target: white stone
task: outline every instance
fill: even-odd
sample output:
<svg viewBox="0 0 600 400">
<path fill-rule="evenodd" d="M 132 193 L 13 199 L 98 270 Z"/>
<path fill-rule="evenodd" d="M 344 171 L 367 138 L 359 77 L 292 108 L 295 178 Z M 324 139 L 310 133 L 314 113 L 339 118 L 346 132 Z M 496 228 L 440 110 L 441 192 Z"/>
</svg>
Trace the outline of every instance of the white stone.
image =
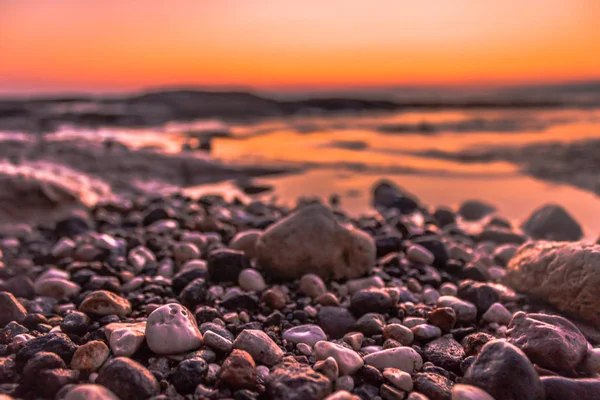
<svg viewBox="0 0 600 400">
<path fill-rule="evenodd" d="M 136 323 L 112 323 L 107 325 L 104 329 L 105 335 L 115 356 L 131 357 L 142 345 L 145 339 L 146 322 L 140 322 Z"/>
<path fill-rule="evenodd" d="M 250 268 L 241 271 L 238 277 L 238 283 L 241 288 L 246 291 L 253 291 L 260 292 L 266 289 L 267 286 L 262 275 L 257 270 Z"/>
<path fill-rule="evenodd" d="M 34 287 L 35 293 L 40 296 L 50 297 L 56 299 L 70 298 L 78 295 L 82 288 L 77 284 L 67 279 L 57 278 L 46 278 L 41 280 L 36 280 Z"/>
<path fill-rule="evenodd" d="M 204 333 L 203 339 L 205 344 L 215 350 L 219 351 L 223 353 L 228 353 L 232 351 L 233 347 L 233 343 L 228 339 L 223 337 L 212 331 L 209 330 Z"/>
<path fill-rule="evenodd" d="M 252 356 L 255 361 L 266 365 L 271 366 L 279 362 L 284 355 L 284 353 L 276 344 L 265 332 L 257 330 L 245 329 L 238 335 L 233 344 L 234 348 L 246 351 Z"/>
<path fill-rule="evenodd" d="M 71 389 L 64 398 L 64 400 L 120 400 L 115 394 L 105 387 L 100 385 L 90 384 L 80 384 Z"/>
<path fill-rule="evenodd" d="M 412 378 L 410 374 L 404 371 L 394 368 L 387 368 L 383 370 L 383 376 L 393 385 L 397 388 L 406 392 L 411 392 L 413 389 L 413 383 Z"/>
<path fill-rule="evenodd" d="M 457 321 L 466 322 L 470 322 L 475 320 L 477 316 L 477 310 L 474 304 L 460 299 L 456 297 L 452 296 L 441 296 L 437 302 L 437 306 L 445 307 L 449 307 L 453 309 L 456 313 L 457 317 Z"/>
<path fill-rule="evenodd" d="M 366 274 L 372 269 L 375 263 L 376 253 L 375 241 L 369 234 L 349 225 L 341 225 L 329 208 L 319 204 L 313 204 L 301 208 L 287 217 L 272 225 L 262 234 L 257 243 L 257 258 L 260 265 L 276 277 L 288 279 L 297 279 L 307 273 L 314 273 L 325 279 L 350 279 L 357 278 Z"/>
<path fill-rule="evenodd" d="M 318 276 L 314 274 L 307 274 L 303 275 L 299 282 L 299 291 L 304 294 L 314 299 L 326 293 L 327 289 L 322 279 Z"/>
<path fill-rule="evenodd" d="M 489 308 L 483 315 L 483 319 L 488 322 L 494 322 L 503 325 L 508 325 L 512 319 L 512 315 L 510 311 L 505 308 L 501 303 L 493 303 Z"/>
<path fill-rule="evenodd" d="M 350 375 L 358 371 L 364 364 L 362 358 L 353 350 L 331 342 L 323 341 L 318 342 L 314 345 L 315 357 L 318 361 L 327 359 L 329 357 L 333 357 L 336 361 L 338 365 L 340 374 L 343 375 Z"/>
<path fill-rule="evenodd" d="M 157 354 L 176 354 L 198 349 L 202 344 L 202 336 L 199 330 L 194 317 L 191 312 L 184 307 L 178 304 L 173 303 L 159 307 L 150 314 L 147 320 L 146 332 L 146 340 L 150 349 Z"/>
<path fill-rule="evenodd" d="M 374 367 L 382 371 L 387 368 L 395 368 L 412 374 L 422 368 L 423 364 L 422 358 L 415 350 L 410 347 L 396 347 L 369 354 L 364 357 L 365 363 Z"/>
<path fill-rule="evenodd" d="M 306 325 L 301 325 L 293 327 L 285 331 L 282 336 L 284 339 L 295 344 L 302 343 L 308 344 L 309 346 L 313 347 L 317 342 L 326 340 L 327 337 L 323 330 L 317 325 L 308 324 Z"/>
<path fill-rule="evenodd" d="M 313 369 L 327 377 L 330 381 L 334 381 L 338 378 L 339 374 L 339 368 L 336 360 L 332 356 L 327 358 L 316 362 Z"/>
<path fill-rule="evenodd" d="M 483 390 L 477 387 L 469 385 L 461 384 L 456 384 L 452 389 L 451 400 L 494 400 L 493 397 Z"/>
<path fill-rule="evenodd" d="M 412 244 L 407 250 L 406 255 L 409 260 L 413 262 L 425 265 L 430 265 L 435 261 L 435 256 L 429 250 L 422 246 L 417 244 Z"/>
</svg>

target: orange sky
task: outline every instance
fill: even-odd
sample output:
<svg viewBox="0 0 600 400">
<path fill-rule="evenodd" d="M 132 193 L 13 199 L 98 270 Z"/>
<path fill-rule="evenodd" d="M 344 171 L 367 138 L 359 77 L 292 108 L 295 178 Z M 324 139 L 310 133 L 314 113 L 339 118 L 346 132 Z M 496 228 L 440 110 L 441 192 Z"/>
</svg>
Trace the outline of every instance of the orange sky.
<svg viewBox="0 0 600 400">
<path fill-rule="evenodd" d="M 105 91 L 137 89 L 150 86 L 191 84 L 200 85 L 235 85 L 267 88 L 313 86 L 327 87 L 408 84 L 459 84 L 541 82 L 600 78 L 600 0 L 217 0 L 0 0 L 0 92 Z"/>
</svg>

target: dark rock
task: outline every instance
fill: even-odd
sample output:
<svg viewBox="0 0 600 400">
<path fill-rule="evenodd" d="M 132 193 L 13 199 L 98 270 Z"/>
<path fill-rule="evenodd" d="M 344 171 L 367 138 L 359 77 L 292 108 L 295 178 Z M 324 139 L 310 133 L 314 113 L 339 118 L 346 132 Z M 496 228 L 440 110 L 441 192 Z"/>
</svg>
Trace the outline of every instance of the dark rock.
<svg viewBox="0 0 600 400">
<path fill-rule="evenodd" d="M 340 338 L 349 332 L 355 329 L 357 321 L 351 313 L 345 308 L 339 307 L 327 306 L 321 308 L 318 313 L 318 324 L 329 337 L 334 338 Z"/>
<path fill-rule="evenodd" d="M 467 336 L 462 340 L 462 344 L 464 348 L 465 352 L 467 356 L 477 355 L 485 344 L 496 339 L 495 337 L 491 335 L 484 332 L 477 332 Z"/>
<path fill-rule="evenodd" d="M 237 282 L 239 273 L 244 269 L 251 267 L 243 252 L 226 249 L 219 249 L 213 251 L 209 254 L 207 266 L 211 281 L 220 282 L 226 281 Z"/>
<path fill-rule="evenodd" d="M 81 312 L 77 311 L 71 311 L 64 317 L 60 324 L 60 327 L 62 331 L 68 334 L 74 334 L 81 335 L 85 334 L 90 323 L 90 318 L 85 314 Z"/>
<path fill-rule="evenodd" d="M 425 359 L 431 362 L 435 365 L 458 374 L 460 371 L 460 366 L 462 361 L 465 356 L 465 352 L 462 346 L 450 335 L 445 335 L 428 343 L 423 348 L 423 354 Z"/>
<path fill-rule="evenodd" d="M 142 221 L 143 226 L 149 226 L 158 221 L 163 220 L 171 219 L 175 217 L 175 211 L 170 208 L 164 207 L 155 207 L 147 212 Z"/>
<path fill-rule="evenodd" d="M 6 292 L 0 292 L 0 328 L 5 327 L 10 321 L 22 322 L 25 318 L 27 314 L 27 311 L 15 297 L 13 294 Z"/>
<path fill-rule="evenodd" d="M 450 307 L 440 307 L 431 311 L 428 315 L 428 323 L 438 327 L 445 333 L 449 332 L 454 326 L 456 322 L 456 312 Z"/>
<path fill-rule="evenodd" d="M 208 331 L 212 331 L 222 337 L 232 341 L 235 339 L 234 335 L 230 332 L 224 327 L 218 324 L 211 322 L 205 322 L 200 325 L 199 329 L 203 335 Z"/>
<path fill-rule="evenodd" d="M 415 244 L 418 244 L 424 247 L 431 252 L 435 256 L 433 264 L 435 267 L 439 267 L 443 268 L 447 263 L 449 259 L 449 253 L 446 245 L 442 242 L 441 238 L 435 235 L 430 235 L 426 236 L 417 237 L 410 240 Z"/>
<path fill-rule="evenodd" d="M 174 276 L 172 280 L 172 288 L 175 293 L 180 293 L 189 283 L 198 278 L 207 279 L 208 275 L 208 270 L 204 268 L 198 267 L 194 267 L 181 271 Z"/>
<path fill-rule="evenodd" d="M 120 400 L 138 400 L 146 399 L 159 394 L 160 388 L 156 378 L 142 365 L 126 357 L 118 357 L 111 360 L 102 367 L 98 375 L 95 383 L 105 386 L 120 398 Z"/>
<path fill-rule="evenodd" d="M 558 205 L 549 204 L 535 210 L 525 222 L 521 226 L 523 231 L 534 239 L 540 239 L 560 241 L 575 241 L 579 240 L 584 236 L 581 227 L 565 209 Z"/>
<path fill-rule="evenodd" d="M 16 336 L 20 334 L 29 333 L 29 330 L 25 327 L 14 321 L 10 321 L 4 328 L 0 329 L 0 342 L 6 338 L 7 344 L 11 340 Z"/>
<path fill-rule="evenodd" d="M 384 237 L 379 237 L 375 239 L 376 251 L 376 257 L 380 258 L 390 253 L 399 252 L 402 242 L 401 238 L 394 236 L 382 236 Z"/>
<path fill-rule="evenodd" d="M 54 307 L 58 302 L 57 300 L 52 298 L 46 297 L 36 297 L 36 298 L 28 302 L 26 308 L 29 313 L 36 313 L 44 315 L 49 315 L 53 314 Z"/>
<path fill-rule="evenodd" d="M 5 357 L 0 357 L 0 384 L 13 382 L 17 375 L 16 365 L 13 359 Z"/>
<path fill-rule="evenodd" d="M 351 299 L 350 309 L 354 315 L 361 316 L 367 313 L 375 313 L 386 314 L 392 305 L 392 300 L 389 294 L 385 290 L 374 288 L 368 289 L 361 290 L 352 294 Z"/>
<path fill-rule="evenodd" d="M 285 362 L 275 366 L 267 379 L 266 386 L 267 393 L 270 399 L 275 400 L 321 400 L 328 396 L 332 391 L 332 383 L 323 375 L 314 371 L 310 366 L 297 363 Z"/>
<path fill-rule="evenodd" d="M 438 207 L 435 211 L 433 215 L 437 221 L 440 227 L 444 227 L 448 225 L 456 223 L 456 217 L 453 211 L 448 208 L 442 207 Z"/>
<path fill-rule="evenodd" d="M 86 219 L 76 215 L 66 218 L 57 222 L 55 226 L 55 232 L 57 237 L 72 237 L 81 234 L 85 233 L 91 230 L 91 227 Z"/>
<path fill-rule="evenodd" d="M 492 304 L 499 301 L 499 297 L 495 290 L 485 283 L 477 282 L 470 280 L 465 280 L 458 286 L 458 297 L 474 304 L 478 310 L 478 314 L 484 314 Z"/>
<path fill-rule="evenodd" d="M 57 354 L 46 352 L 40 352 L 31 357 L 23 369 L 23 375 L 30 385 L 35 385 L 38 378 L 42 371 L 52 369 L 62 369 L 66 368 L 66 364 Z"/>
<path fill-rule="evenodd" d="M 206 361 L 201 358 L 197 357 L 195 358 L 187 359 L 179 363 L 173 372 L 170 377 L 170 381 L 180 394 L 186 394 L 193 393 L 196 388 L 203 380 L 207 373 L 208 367 Z"/>
<path fill-rule="evenodd" d="M 523 312 L 517 312 L 508 327 L 507 336 L 508 342 L 520 348 L 529 358 L 533 362 L 541 367 L 555 371 L 570 371 L 582 362 L 587 352 L 587 340 L 575 325 L 563 317 L 543 314 L 527 314 Z"/>
<path fill-rule="evenodd" d="M 236 349 L 227 357 L 223 363 L 219 372 L 218 383 L 222 386 L 234 389 L 252 389 L 256 388 L 257 382 L 257 376 L 255 363 L 251 356 L 245 351 Z"/>
<path fill-rule="evenodd" d="M 451 400 L 451 393 L 454 383 L 443 376 L 433 373 L 416 373 L 413 378 L 414 390 L 424 394 L 426 396 L 431 400 Z"/>
<path fill-rule="evenodd" d="M 383 333 L 382 332 L 385 324 L 385 319 L 382 315 L 375 313 L 367 313 L 358 319 L 356 324 L 357 330 L 364 334 L 367 337 Z"/>
<path fill-rule="evenodd" d="M 523 235 L 516 233 L 508 229 L 503 228 L 491 227 L 486 227 L 477 237 L 478 242 L 490 241 L 495 243 L 499 245 L 506 244 L 517 244 L 519 245 L 524 243 L 526 239 Z"/>
<path fill-rule="evenodd" d="M 253 310 L 257 309 L 259 305 L 259 301 L 256 295 L 249 293 L 232 290 L 225 295 L 221 303 L 221 306 L 228 310 L 235 310 L 239 311 L 244 310 Z"/>
<path fill-rule="evenodd" d="M 462 216 L 464 220 L 469 221 L 475 221 L 479 220 L 488 215 L 496 211 L 496 207 L 492 205 L 476 200 L 468 200 L 463 202 L 458 210 L 458 214 Z"/>
<path fill-rule="evenodd" d="M 68 364 L 77 348 L 76 344 L 72 342 L 70 338 L 65 333 L 49 333 L 49 334 L 35 338 L 25 343 L 23 347 L 16 353 L 16 361 L 18 366 L 24 366 L 27 361 L 35 355 L 41 352 L 48 352 L 56 354 Z"/>
<path fill-rule="evenodd" d="M 511 400 L 545 400 L 544 389 L 537 373 L 525 354 L 515 346 L 500 340 L 494 340 L 485 345 L 465 375 L 461 383 L 467 384 L 479 387 L 496 399 Z"/>
<path fill-rule="evenodd" d="M 201 305 L 205 303 L 207 291 L 207 286 L 206 281 L 202 278 L 195 279 L 187 285 L 185 287 L 180 293 L 179 298 L 180 302 L 187 308 L 191 310 L 195 310 L 196 306 Z"/>
<path fill-rule="evenodd" d="M 48 369 L 40 372 L 35 382 L 32 386 L 36 393 L 44 397 L 54 397 L 59 390 L 66 385 L 77 383 L 79 376 L 79 371 L 77 371 L 66 369 Z"/>
<path fill-rule="evenodd" d="M 6 291 L 12 293 L 15 297 L 31 299 L 35 296 L 34 284 L 30 278 L 24 275 L 17 275 L 7 280 L 0 285 L 0 291 Z"/>
<path fill-rule="evenodd" d="M 375 398 L 379 393 L 379 385 L 375 385 L 367 383 L 364 384 L 359 386 L 352 392 L 355 394 L 362 400 L 369 400 Z"/>
<path fill-rule="evenodd" d="M 581 400 L 595 400 L 600 399 L 600 379 L 572 379 L 556 376 L 551 377 L 542 377 L 541 380 L 545 390 L 546 396 L 546 400 L 570 400 L 574 399 Z"/>
</svg>

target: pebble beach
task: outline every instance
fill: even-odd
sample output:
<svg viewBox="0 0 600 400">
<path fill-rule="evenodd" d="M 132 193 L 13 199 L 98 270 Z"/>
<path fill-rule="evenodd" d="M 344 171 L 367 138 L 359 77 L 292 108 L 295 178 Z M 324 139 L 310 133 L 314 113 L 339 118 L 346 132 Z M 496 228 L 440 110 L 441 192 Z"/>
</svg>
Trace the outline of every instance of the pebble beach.
<svg viewBox="0 0 600 400">
<path fill-rule="evenodd" d="M 429 207 L 390 181 L 380 181 L 371 188 L 371 203 L 377 213 L 351 217 L 335 195 L 326 203 L 302 198 L 293 206 L 283 206 L 274 201 L 229 199 L 216 195 L 190 197 L 178 192 L 101 201 L 83 212 L 74 212 L 52 223 L 4 225 L 0 234 L 0 391 L 2 399 L 288 399 L 535 400 L 600 399 L 600 345 L 599 245 L 582 241 L 582 226 L 558 204 L 543 205 L 517 225 L 495 213 L 495 207 L 481 200 L 466 201 L 458 207 Z"/>
</svg>

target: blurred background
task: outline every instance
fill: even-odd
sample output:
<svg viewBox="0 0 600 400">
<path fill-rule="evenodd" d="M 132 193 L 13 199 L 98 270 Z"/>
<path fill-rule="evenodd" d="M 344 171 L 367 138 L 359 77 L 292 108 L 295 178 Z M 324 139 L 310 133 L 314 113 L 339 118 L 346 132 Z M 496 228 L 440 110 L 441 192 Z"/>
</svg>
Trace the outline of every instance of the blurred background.
<svg viewBox="0 0 600 400">
<path fill-rule="evenodd" d="M 502 215 L 519 221 L 543 203 L 559 203 L 581 222 L 587 235 L 595 236 L 600 228 L 600 173 L 600 3 L 594 0 L 531 0 L 517 4 L 505 1 L 303 0 L 182 0 L 166 2 L 159 0 L 0 0 L 0 203 L 4 217 L 41 218 L 49 209 L 75 202 L 91 204 L 103 198 L 138 193 L 158 194 L 178 190 L 191 194 L 219 192 L 228 196 L 277 197 L 277 201 L 292 204 L 299 196 L 338 197 L 346 210 L 356 214 L 368 211 L 371 185 L 386 177 L 431 206 L 454 206 L 468 199 L 481 199 L 496 206 Z"/>
</svg>

